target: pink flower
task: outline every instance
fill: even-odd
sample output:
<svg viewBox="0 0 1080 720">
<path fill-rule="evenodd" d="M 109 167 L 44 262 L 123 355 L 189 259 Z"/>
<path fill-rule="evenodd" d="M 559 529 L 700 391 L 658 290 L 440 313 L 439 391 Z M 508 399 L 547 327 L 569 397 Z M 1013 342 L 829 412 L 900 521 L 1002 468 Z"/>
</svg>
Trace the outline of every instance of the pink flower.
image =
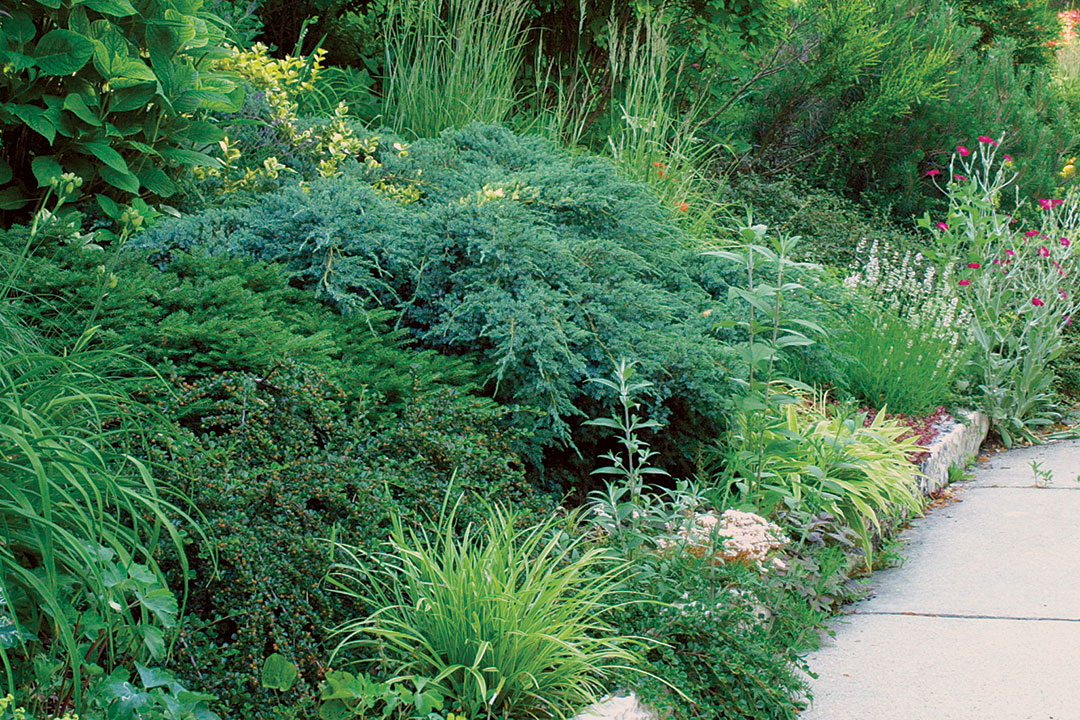
<svg viewBox="0 0 1080 720">
<path fill-rule="evenodd" d="M 1051 199 L 1051 205 L 1054 207 L 1058 206 L 1062 204 L 1063 204 L 1063 200 L 1059 199 Z"/>
<path fill-rule="evenodd" d="M 1072 326 L 1073 322 L 1071 316 L 1065 316 L 1065 325 L 1068 326 Z"/>
<path fill-rule="evenodd" d="M 1050 257 L 1050 249 L 1045 246 L 1040 246 L 1037 251 L 1038 255 L 1042 257 Z"/>
<path fill-rule="evenodd" d="M 1059 293 L 1062 299 L 1067 299 L 1068 297 L 1068 292 L 1063 289 L 1059 289 Z"/>
<path fill-rule="evenodd" d="M 1037 297 L 1033 297 L 1032 300 L 1032 304 L 1035 306 L 1042 306 L 1045 304 L 1043 300 Z"/>
<path fill-rule="evenodd" d="M 1004 157 L 1004 161 L 1007 163 L 1012 163 L 1013 159 L 1010 155 L 1006 154 L 1002 157 Z"/>
<path fill-rule="evenodd" d="M 1061 238 L 1060 239 L 1060 244 L 1063 246 L 1067 247 L 1071 244 L 1070 243 L 1069 239 L 1063 237 Z"/>
<path fill-rule="evenodd" d="M 966 266 L 970 269 L 980 269 L 982 264 L 975 262 L 971 263 L 970 263 Z"/>
<path fill-rule="evenodd" d="M 961 174 L 954 174 L 953 176 L 954 180 L 959 181 L 965 181 L 969 178 Z"/>
<path fill-rule="evenodd" d="M 932 169 L 926 172 L 927 177 L 928 176 L 936 176 L 941 174 L 941 170 L 937 169 Z"/>
<path fill-rule="evenodd" d="M 999 145 L 999 143 L 991 137 L 983 135 L 977 138 L 979 142 L 990 144 L 990 145 L 995 147 Z"/>
<path fill-rule="evenodd" d="M 968 286 L 972 283 L 971 282 L 971 281 L 966 279 L 958 281 L 958 285 L 963 286 Z"/>
<path fill-rule="evenodd" d="M 1027 237 L 1035 237 L 1035 236 L 1039 235 L 1039 231 L 1035 230 L 1030 230 L 1023 233 Z"/>
<path fill-rule="evenodd" d="M 966 147 L 961 145 L 956 148 L 956 152 L 960 155 L 964 157 L 970 155 L 970 150 Z"/>
<path fill-rule="evenodd" d="M 1051 200 L 1043 198 L 1044 199 L 1038 199 L 1038 203 L 1042 209 L 1047 210 L 1052 209 L 1053 205 Z"/>
<path fill-rule="evenodd" d="M 949 227 L 946 222 L 940 221 L 935 225 L 942 231 L 946 231 L 950 228 Z"/>
<path fill-rule="evenodd" d="M 1050 263 L 1060 271 L 1061 270 L 1061 266 L 1059 262 L 1055 260 L 1051 260 Z"/>
<path fill-rule="evenodd" d="M 996 258 L 992 260 L 992 264 L 999 265 L 997 264 L 1001 264 L 1002 261 L 999 259 Z"/>
<path fill-rule="evenodd" d="M 1008 249 L 1004 251 L 1006 255 L 1013 256 L 1015 256 L 1015 251 Z"/>
</svg>

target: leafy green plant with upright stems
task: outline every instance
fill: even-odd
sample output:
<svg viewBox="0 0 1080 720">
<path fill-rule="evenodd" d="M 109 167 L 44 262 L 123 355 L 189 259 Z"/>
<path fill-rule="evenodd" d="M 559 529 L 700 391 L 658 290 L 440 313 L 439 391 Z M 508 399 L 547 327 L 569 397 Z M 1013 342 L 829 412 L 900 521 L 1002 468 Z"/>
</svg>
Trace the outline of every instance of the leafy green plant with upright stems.
<svg viewBox="0 0 1080 720">
<path fill-rule="evenodd" d="M 462 128 L 472 122 L 499 123 L 506 119 L 516 104 L 515 82 L 523 61 L 524 25 L 528 8 L 525 0 L 400 0 L 388 13 L 386 24 L 387 75 L 384 92 L 388 124 L 397 131 L 429 138 L 450 127 Z"/>
<path fill-rule="evenodd" d="M 800 237 L 781 235 L 766 244 L 767 227 L 749 222 L 739 230 L 740 249 L 711 251 L 705 254 L 732 261 L 746 271 L 746 287 L 729 286 L 729 298 L 744 305 L 746 312 L 743 320 L 724 320 L 718 325 L 740 328 L 746 338 L 734 346 L 745 364 L 747 376 L 734 379 L 741 390 L 734 400 L 736 416 L 728 439 L 723 488 L 725 495 L 733 482 L 740 495 L 751 504 L 759 495 L 770 447 L 766 441 L 769 426 L 768 413 L 778 407 L 798 401 L 785 389 L 789 388 L 810 389 L 793 379 L 776 377 L 777 363 L 786 348 L 811 346 L 816 342 L 807 333 L 825 335 L 825 329 L 810 320 L 787 317 L 785 313 L 785 299 L 806 288 L 791 279 L 797 270 L 814 267 L 791 259 Z"/>
<path fill-rule="evenodd" d="M 518 529 L 516 512 L 493 507 L 483 527 L 468 526 L 462 535 L 454 531 L 454 511 L 447 513 L 436 528 L 412 531 L 397 521 L 383 554 L 364 556 L 341 546 L 342 559 L 331 572 L 330 581 L 347 596 L 363 601 L 374 612 L 339 629 L 344 637 L 333 655 L 337 661 L 350 651 L 367 649 L 375 655 L 368 661 L 391 677 L 430 678 L 431 686 L 447 699 L 448 705 L 473 718 L 512 717 L 519 718 L 568 717 L 607 691 L 603 678 L 638 661 L 633 639 L 615 634 L 604 619 L 615 608 L 632 600 L 618 589 L 628 567 L 610 558 L 603 548 L 584 546 L 585 535 L 569 541 L 561 529 L 567 520 L 554 516 L 532 527 Z"/>
</svg>

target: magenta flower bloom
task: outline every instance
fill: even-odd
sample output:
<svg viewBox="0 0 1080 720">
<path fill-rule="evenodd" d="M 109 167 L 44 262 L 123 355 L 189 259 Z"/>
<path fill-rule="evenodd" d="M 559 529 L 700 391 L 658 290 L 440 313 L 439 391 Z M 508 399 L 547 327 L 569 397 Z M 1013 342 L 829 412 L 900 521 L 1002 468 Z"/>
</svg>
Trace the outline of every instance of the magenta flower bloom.
<svg viewBox="0 0 1080 720">
<path fill-rule="evenodd" d="M 927 177 L 928 176 L 936 176 L 941 174 L 941 170 L 937 169 L 931 169 L 926 172 Z"/>
<path fill-rule="evenodd" d="M 992 260 L 992 264 L 996 265 L 1001 264 L 1002 260 L 996 258 Z"/>
<path fill-rule="evenodd" d="M 982 135 L 977 138 L 979 142 L 989 144 L 994 147 L 996 147 L 1000 144 L 995 140 L 988 136 Z"/>
<path fill-rule="evenodd" d="M 1013 256 L 1015 256 L 1015 251 L 1008 249 L 1004 251 L 1006 255 Z"/>
<path fill-rule="evenodd" d="M 1071 244 L 1070 243 L 1069 239 L 1063 237 L 1061 238 L 1060 239 L 1060 244 L 1063 246 L 1067 247 Z"/>
<path fill-rule="evenodd" d="M 1068 326 L 1072 326 L 1073 322 L 1072 321 L 1071 316 L 1066 316 L 1065 319 L 1065 325 Z"/>
<path fill-rule="evenodd" d="M 1002 157 L 1004 157 L 1004 161 L 1007 163 L 1012 163 L 1013 159 L 1010 155 L 1006 154 Z"/>
<path fill-rule="evenodd" d="M 1045 210 L 1050 210 L 1053 206 L 1051 199 L 1042 198 L 1037 201 L 1041 208 Z"/>
<path fill-rule="evenodd" d="M 942 231 L 946 231 L 950 228 L 949 227 L 946 222 L 940 221 L 935 225 Z"/>
<path fill-rule="evenodd" d="M 1037 251 L 1038 255 L 1042 257 L 1050 257 L 1050 249 L 1045 246 L 1040 246 Z"/>
<path fill-rule="evenodd" d="M 980 269 L 982 264 L 975 262 L 971 263 L 970 263 L 966 266 L 970 269 Z"/>
<path fill-rule="evenodd" d="M 1032 304 L 1035 306 L 1042 306 L 1045 304 L 1043 300 L 1037 297 L 1033 297 L 1032 300 Z"/>
<path fill-rule="evenodd" d="M 954 174 L 953 176 L 954 180 L 959 181 L 965 181 L 969 178 L 961 174 Z"/>
<path fill-rule="evenodd" d="M 1059 293 L 1062 299 L 1067 299 L 1068 297 L 1068 292 L 1063 289 L 1059 289 Z"/>
<path fill-rule="evenodd" d="M 1027 237 L 1035 237 L 1035 236 L 1039 235 L 1039 231 L 1035 230 L 1030 230 L 1023 233 Z"/>
<path fill-rule="evenodd" d="M 958 281 L 958 285 L 963 286 L 968 286 L 972 283 L 971 282 L 971 281 L 966 279 Z"/>
<path fill-rule="evenodd" d="M 970 155 L 970 150 L 966 147 L 961 145 L 956 148 L 956 152 L 960 155 L 964 157 Z"/>
</svg>

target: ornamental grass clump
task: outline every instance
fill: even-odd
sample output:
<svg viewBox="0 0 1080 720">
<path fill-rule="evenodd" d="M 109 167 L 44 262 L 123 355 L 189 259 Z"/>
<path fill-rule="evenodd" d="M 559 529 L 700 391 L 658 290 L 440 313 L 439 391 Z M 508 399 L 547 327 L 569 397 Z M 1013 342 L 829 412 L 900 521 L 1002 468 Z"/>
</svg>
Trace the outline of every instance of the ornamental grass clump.
<svg viewBox="0 0 1080 720">
<path fill-rule="evenodd" d="M 596 700 L 606 689 L 605 676 L 639 663 L 631 638 L 618 636 L 606 623 L 608 613 L 632 600 L 618 590 L 627 565 L 612 560 L 602 548 L 587 548 L 559 531 L 566 521 L 555 516 L 535 526 L 518 529 L 518 514 L 494 507 L 482 528 L 471 524 L 459 536 L 452 511 L 434 530 L 407 531 L 398 520 L 382 554 L 364 556 L 342 546 L 343 560 L 332 569 L 331 582 L 345 595 L 361 600 L 373 611 L 368 617 L 348 623 L 339 630 L 345 636 L 334 654 L 339 660 L 357 650 L 371 653 L 366 662 L 389 677 L 425 678 L 465 717 L 565 718 Z"/>
<path fill-rule="evenodd" d="M 942 187 L 950 202 L 946 219 L 935 222 L 925 215 L 919 224 L 932 234 L 937 253 L 959 266 L 956 285 L 962 305 L 972 312 L 971 333 L 975 348 L 972 362 L 981 407 L 990 417 L 994 428 L 1007 445 L 1023 439 L 1034 440 L 1033 429 L 1054 423 L 1060 416 L 1054 389 L 1055 379 L 1051 363 L 1065 351 L 1063 335 L 1080 309 L 1076 284 L 1075 241 L 1080 230 L 1080 194 L 1070 191 L 1063 199 L 1043 198 L 1030 210 L 1020 195 L 1013 161 L 991 137 L 981 136 L 973 150 L 960 146 L 950 162 L 950 173 L 955 179 Z M 1012 188 L 1015 208 L 1008 214 L 1001 209 L 1003 194 Z"/>
</svg>

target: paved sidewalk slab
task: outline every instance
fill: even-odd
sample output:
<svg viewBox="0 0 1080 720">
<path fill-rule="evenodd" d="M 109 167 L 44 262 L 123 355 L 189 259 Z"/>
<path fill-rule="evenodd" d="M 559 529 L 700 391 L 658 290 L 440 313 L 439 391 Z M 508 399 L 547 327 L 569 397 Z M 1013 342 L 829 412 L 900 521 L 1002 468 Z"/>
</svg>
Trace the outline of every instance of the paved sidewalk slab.
<svg viewBox="0 0 1080 720">
<path fill-rule="evenodd" d="M 932 511 L 904 533 L 906 562 L 900 567 L 874 574 L 870 599 L 852 606 L 852 613 L 830 623 L 837 634 L 807 658 L 818 679 L 813 682 L 814 703 L 801 720 L 1080 720 L 1080 482 L 1080 440 L 1001 453 L 976 470 L 976 481 L 954 485 L 960 501 Z M 1055 475 L 1051 488 L 1035 488 L 1030 462 L 1037 459 Z"/>
<path fill-rule="evenodd" d="M 851 623 L 838 625 L 836 638 L 812 658 L 812 667 L 820 676 L 817 701 L 799 720 L 1080 720 L 1080 622 L 979 620 L 880 615 L 855 617 Z"/>
</svg>

